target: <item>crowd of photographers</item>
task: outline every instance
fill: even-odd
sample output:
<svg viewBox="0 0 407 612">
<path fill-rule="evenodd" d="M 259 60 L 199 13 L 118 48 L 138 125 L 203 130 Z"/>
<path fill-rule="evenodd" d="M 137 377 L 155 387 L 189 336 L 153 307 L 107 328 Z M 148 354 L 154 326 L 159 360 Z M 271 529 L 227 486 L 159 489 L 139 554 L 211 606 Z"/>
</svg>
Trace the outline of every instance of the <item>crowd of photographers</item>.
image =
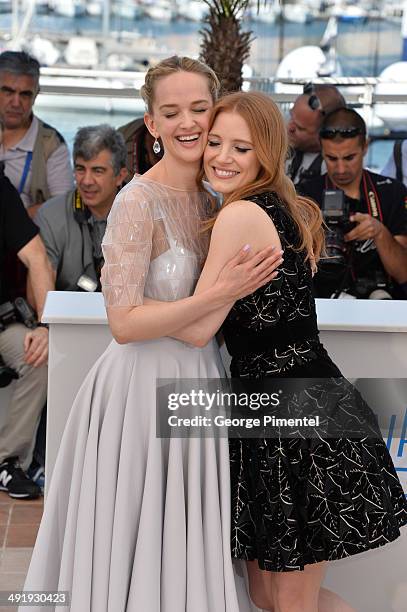
<svg viewBox="0 0 407 612">
<path fill-rule="evenodd" d="M 116 130 L 105 124 L 78 129 L 73 146 L 73 171 L 65 141 L 55 128 L 44 123 L 34 115 L 33 106 L 39 90 L 39 64 L 24 52 L 3 52 L 0 59 L 0 386 L 13 385 L 7 407 L 0 393 L 0 488 L 14 498 L 30 499 L 40 495 L 43 482 L 45 455 L 45 430 L 48 342 L 48 328 L 39 323 L 48 290 L 100 291 L 100 271 L 103 264 L 101 244 L 110 208 L 121 185 L 136 173 L 143 173 L 161 158 L 152 151 L 152 138 L 139 118 Z M 326 225 L 326 253 L 314 278 L 316 297 L 392 299 L 407 299 L 407 190 L 399 180 L 373 173 L 362 166 L 368 144 L 365 123 L 358 113 L 346 107 L 344 98 L 334 86 L 308 84 L 293 105 L 287 127 L 292 156 L 287 162 L 287 170 L 299 192 L 312 198 L 320 205 Z"/>
<path fill-rule="evenodd" d="M 374 173 L 363 167 L 368 145 L 366 126 L 361 116 L 354 110 L 346 107 L 344 100 L 332 85 L 307 85 L 294 104 L 288 126 L 288 135 L 293 154 L 287 165 L 287 171 L 295 182 L 298 192 L 313 199 L 320 206 L 326 226 L 326 256 L 319 263 L 318 273 L 314 277 L 315 297 L 335 298 L 407 299 L 407 189 L 402 182 L 384 175 Z"/>
</svg>

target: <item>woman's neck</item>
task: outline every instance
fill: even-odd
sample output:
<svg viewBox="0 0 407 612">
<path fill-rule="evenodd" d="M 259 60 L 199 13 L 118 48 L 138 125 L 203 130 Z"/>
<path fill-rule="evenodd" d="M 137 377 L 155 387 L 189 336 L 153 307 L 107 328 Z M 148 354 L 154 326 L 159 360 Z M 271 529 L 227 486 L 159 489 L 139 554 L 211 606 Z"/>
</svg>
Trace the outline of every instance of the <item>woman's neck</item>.
<svg viewBox="0 0 407 612">
<path fill-rule="evenodd" d="M 183 163 L 178 160 L 166 159 L 164 158 L 155 164 L 151 169 L 147 171 L 145 175 L 150 178 L 170 187 L 193 191 L 197 191 L 197 184 L 196 179 L 202 163 L 200 161 L 192 163 L 190 162 Z"/>
</svg>

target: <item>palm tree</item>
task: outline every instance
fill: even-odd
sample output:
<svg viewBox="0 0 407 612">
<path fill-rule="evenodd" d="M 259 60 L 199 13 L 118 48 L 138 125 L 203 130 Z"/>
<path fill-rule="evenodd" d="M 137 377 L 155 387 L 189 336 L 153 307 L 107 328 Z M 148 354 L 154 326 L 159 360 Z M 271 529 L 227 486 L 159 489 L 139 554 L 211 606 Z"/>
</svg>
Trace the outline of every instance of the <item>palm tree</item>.
<svg viewBox="0 0 407 612">
<path fill-rule="evenodd" d="M 209 6 L 209 12 L 204 21 L 204 27 L 199 31 L 202 38 L 200 53 L 200 58 L 214 70 L 220 79 L 223 93 L 241 90 L 243 82 L 242 71 L 243 65 L 249 57 L 251 44 L 254 40 L 250 31 L 243 31 L 241 21 L 242 16 L 250 4 L 250 0 L 202 0 Z M 257 10 L 260 10 L 260 4 L 266 5 L 270 0 L 257 0 Z M 285 0 L 271 0 L 273 2 L 278 2 L 284 7 Z"/>
<path fill-rule="evenodd" d="M 204 25 L 200 32 L 202 39 L 200 53 L 200 58 L 213 69 L 220 79 L 223 93 L 240 90 L 243 83 L 242 71 L 243 65 L 250 55 L 250 47 L 253 40 L 252 32 L 242 31 L 241 16 L 247 8 L 250 0 L 202 0 L 209 6 L 209 12 L 204 21 Z"/>
</svg>

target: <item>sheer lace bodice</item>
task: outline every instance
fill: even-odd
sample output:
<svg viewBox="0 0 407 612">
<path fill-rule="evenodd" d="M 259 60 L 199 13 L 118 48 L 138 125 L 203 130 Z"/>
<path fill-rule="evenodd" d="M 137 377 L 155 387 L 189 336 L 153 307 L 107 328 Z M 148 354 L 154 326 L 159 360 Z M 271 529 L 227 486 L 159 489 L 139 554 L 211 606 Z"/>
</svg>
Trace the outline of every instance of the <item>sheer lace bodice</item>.
<svg viewBox="0 0 407 612">
<path fill-rule="evenodd" d="M 190 192 L 164 186 L 143 176 L 136 176 L 118 195 L 109 214 L 107 227 L 102 245 L 105 261 L 102 273 L 102 283 L 106 306 L 129 306 L 142 304 L 143 296 L 164 301 L 173 301 L 191 295 L 199 275 L 207 253 L 208 243 L 208 234 L 202 232 L 202 222 L 208 212 L 209 198 L 207 192 Z"/>
<path fill-rule="evenodd" d="M 247 297 L 237 301 L 228 316 L 226 323 L 239 328 L 243 327 L 257 332 L 261 332 L 270 327 L 274 328 L 283 322 L 292 322 L 315 316 L 315 306 L 312 294 L 312 276 L 309 263 L 305 261 L 305 253 L 293 249 L 299 241 L 298 231 L 293 221 L 286 211 L 280 198 L 273 191 L 249 197 L 253 201 L 269 215 L 277 229 L 284 253 L 284 264 L 280 266 L 277 278 Z"/>
</svg>

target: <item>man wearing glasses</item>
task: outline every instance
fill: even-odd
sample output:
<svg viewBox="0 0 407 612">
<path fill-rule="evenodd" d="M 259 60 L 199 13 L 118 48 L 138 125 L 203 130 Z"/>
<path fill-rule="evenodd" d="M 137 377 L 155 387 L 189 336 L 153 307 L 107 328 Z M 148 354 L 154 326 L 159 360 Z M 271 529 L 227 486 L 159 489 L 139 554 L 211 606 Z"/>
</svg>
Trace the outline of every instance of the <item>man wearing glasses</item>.
<svg viewBox="0 0 407 612">
<path fill-rule="evenodd" d="M 292 155 L 287 164 L 287 173 L 294 183 L 320 175 L 321 171 L 325 171 L 325 167 L 321 153 L 321 147 L 319 137 L 319 130 L 325 115 L 339 108 L 347 106 L 345 100 L 336 87 L 328 84 L 315 84 L 309 83 L 304 86 L 303 94 L 297 98 L 290 112 L 290 119 L 287 126 L 289 142 L 292 149 Z"/>
<path fill-rule="evenodd" d="M 407 281 L 407 188 L 396 180 L 363 169 L 363 161 L 368 145 L 365 122 L 354 109 L 342 108 L 325 117 L 319 133 L 323 156 L 328 172 L 322 176 L 301 183 L 297 188 L 300 193 L 315 200 L 321 208 L 327 228 L 326 239 L 327 257 L 320 262 L 319 271 L 314 278 L 317 297 L 346 297 L 379 299 L 406 298 L 403 286 Z"/>
</svg>

